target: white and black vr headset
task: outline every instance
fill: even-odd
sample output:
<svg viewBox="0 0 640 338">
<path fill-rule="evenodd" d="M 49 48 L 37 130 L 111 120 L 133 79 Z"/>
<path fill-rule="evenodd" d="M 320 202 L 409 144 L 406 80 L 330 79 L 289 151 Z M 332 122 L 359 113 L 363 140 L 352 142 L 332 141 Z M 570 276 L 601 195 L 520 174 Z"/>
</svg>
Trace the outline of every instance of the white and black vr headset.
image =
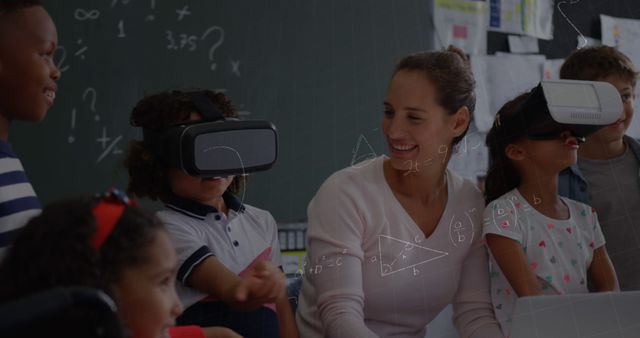
<svg viewBox="0 0 640 338">
<path fill-rule="evenodd" d="M 507 128 L 525 134 L 527 138 L 535 140 L 557 139 L 562 132 L 568 131 L 583 142 L 586 136 L 619 119 L 623 112 L 622 100 L 616 88 L 607 82 L 566 80 L 557 80 L 555 81 L 542 81 L 533 91 L 507 124 L 514 124 Z"/>
<path fill-rule="evenodd" d="M 210 99 L 201 93 L 192 93 L 192 101 L 204 119 L 196 121 L 179 124 L 160 131 L 143 129 L 143 135 L 145 147 L 167 162 L 169 166 L 180 169 L 193 176 L 208 177 L 243 175 L 253 172 L 267 170 L 276 162 L 278 150 L 278 135 L 275 127 L 271 122 L 263 120 L 250 120 L 242 121 L 225 117 L 222 113 Z"/>
</svg>

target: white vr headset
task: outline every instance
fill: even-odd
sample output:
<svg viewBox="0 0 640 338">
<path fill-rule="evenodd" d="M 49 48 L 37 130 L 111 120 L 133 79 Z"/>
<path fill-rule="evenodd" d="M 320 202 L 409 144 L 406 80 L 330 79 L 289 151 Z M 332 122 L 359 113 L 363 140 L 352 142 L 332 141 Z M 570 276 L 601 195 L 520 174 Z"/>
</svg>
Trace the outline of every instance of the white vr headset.
<svg viewBox="0 0 640 338">
<path fill-rule="evenodd" d="M 622 100 L 616 88 L 607 82 L 566 80 L 557 80 L 555 81 L 543 81 L 536 87 L 510 120 L 512 130 L 523 130 L 528 138 L 536 140 L 554 139 L 564 131 L 569 131 L 575 136 L 582 138 L 619 119 L 623 112 Z"/>
</svg>

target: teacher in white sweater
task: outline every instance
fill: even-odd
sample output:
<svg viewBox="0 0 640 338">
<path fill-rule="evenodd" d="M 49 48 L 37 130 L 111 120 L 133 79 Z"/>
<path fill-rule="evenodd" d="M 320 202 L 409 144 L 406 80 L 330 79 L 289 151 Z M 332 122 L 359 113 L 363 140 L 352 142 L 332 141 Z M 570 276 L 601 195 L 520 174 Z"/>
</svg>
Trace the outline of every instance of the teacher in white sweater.
<svg viewBox="0 0 640 338">
<path fill-rule="evenodd" d="M 496 338 L 502 336 L 494 315 L 489 292 L 487 257 L 481 234 L 481 217 L 484 205 L 482 196 L 473 183 L 446 169 L 452 149 L 466 134 L 475 105 L 474 82 L 465 55 L 459 50 L 450 46 L 447 51 L 423 52 L 407 56 L 398 63 L 389 86 L 383 109 L 382 129 L 390 155 L 367 160 L 335 173 L 324 182 L 308 207 L 308 255 L 296 319 L 301 338 L 342 337 L 348 338 L 379 337 L 424 337 L 427 324 L 448 304 L 453 304 L 454 314 L 452 319 L 462 338 Z"/>
</svg>

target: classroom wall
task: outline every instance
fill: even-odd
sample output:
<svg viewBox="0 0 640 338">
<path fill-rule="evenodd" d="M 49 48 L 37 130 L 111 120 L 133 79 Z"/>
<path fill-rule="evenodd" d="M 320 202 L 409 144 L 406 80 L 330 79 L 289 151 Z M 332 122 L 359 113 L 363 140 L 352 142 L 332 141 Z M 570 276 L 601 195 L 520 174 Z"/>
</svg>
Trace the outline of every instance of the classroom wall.
<svg viewBox="0 0 640 338">
<path fill-rule="evenodd" d="M 333 171 L 383 151 L 379 128 L 383 112 L 382 100 L 395 62 L 406 53 L 431 48 L 429 1 L 415 0 L 383 1 L 362 1 L 224 0 L 217 1 L 121 0 L 67 0 L 63 1 L 43 0 L 58 26 L 60 47 L 56 56 L 63 71 L 55 104 L 44 122 L 38 125 L 19 124 L 12 131 L 11 139 L 22 158 L 36 191 L 44 202 L 66 195 L 98 191 L 113 186 L 126 187 L 127 175 L 122 164 L 129 140 L 142 138 L 140 130 L 129 127 L 129 114 L 135 103 L 147 93 L 173 88 L 200 87 L 226 90 L 244 119 L 270 119 L 277 126 L 280 137 L 279 160 L 271 171 L 251 175 L 245 197 L 246 202 L 270 210 L 279 222 L 305 220 L 307 204 L 320 185 Z"/>
<path fill-rule="evenodd" d="M 322 182 L 333 172 L 367 158 L 386 152 L 379 128 L 382 115 L 382 101 L 395 62 L 407 53 L 433 48 L 433 1 L 412 0 L 340 1 L 246 0 L 192 1 L 132 0 L 43 0 L 58 26 L 60 45 L 55 57 L 63 71 L 56 102 L 45 121 L 37 125 L 17 123 L 11 132 L 10 139 L 20 156 L 37 193 L 45 203 L 62 196 L 100 191 L 112 186 L 126 188 L 127 176 L 122 164 L 129 140 L 141 139 L 141 132 L 129 126 L 128 116 L 135 103 L 146 94 L 172 88 L 202 87 L 225 90 L 244 118 L 267 119 L 275 122 L 280 134 L 280 156 L 273 170 L 252 175 L 244 199 L 248 203 L 270 210 L 279 222 L 297 222 L 306 220 L 306 206 Z M 634 0 L 583 0 L 574 2 L 557 1 L 573 24 L 585 35 L 600 38 L 599 14 L 640 19 L 640 8 Z M 452 168 L 475 180 L 486 167 L 486 153 L 482 148 L 483 135 L 473 124 L 463 148 L 452 160 Z M 577 33 L 556 9 L 553 16 L 554 40 L 539 40 L 540 52 L 548 58 L 564 58 L 577 44 Z M 487 52 L 508 51 L 507 33 L 488 32 Z"/>
</svg>

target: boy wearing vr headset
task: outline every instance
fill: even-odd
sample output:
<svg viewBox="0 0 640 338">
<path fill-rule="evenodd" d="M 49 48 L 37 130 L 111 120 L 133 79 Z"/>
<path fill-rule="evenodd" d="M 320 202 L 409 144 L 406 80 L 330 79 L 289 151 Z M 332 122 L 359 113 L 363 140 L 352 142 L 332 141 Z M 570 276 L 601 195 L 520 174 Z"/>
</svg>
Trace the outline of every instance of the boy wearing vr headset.
<svg viewBox="0 0 640 338">
<path fill-rule="evenodd" d="M 623 111 L 615 122 L 588 136 L 578 151 L 578 162 L 561 173 L 559 183 L 559 194 L 589 204 L 597 210 L 602 230 L 607 241 L 609 253 L 619 279 L 621 290 L 640 290 L 640 207 L 640 142 L 624 134 L 633 119 L 636 78 L 638 74 L 631 60 L 617 49 L 607 46 L 598 46 L 576 50 L 571 53 L 560 69 L 560 78 L 578 80 L 603 81 L 610 83 L 619 91 L 623 106 Z"/>
<path fill-rule="evenodd" d="M 238 148 L 221 145 L 219 135 L 233 137 L 234 133 L 220 134 L 220 126 L 239 124 L 225 119 L 238 116 L 229 100 L 223 93 L 206 90 L 186 92 L 173 90 L 143 98 L 132 111 L 131 124 L 144 130 L 144 141 L 132 141 L 125 164 L 130 174 L 129 191 L 137 196 L 162 200 L 166 209 L 157 214 L 165 224 L 176 249 L 178 258 L 177 292 L 185 307 L 184 313 L 176 321 L 180 325 L 224 326 L 232 329 L 245 337 L 298 337 L 286 292 L 284 273 L 277 267 L 281 264 L 276 223 L 270 213 L 243 203 L 236 195 L 242 187 L 243 177 L 230 176 L 229 172 L 244 173 L 260 166 L 252 166 L 252 158 L 269 151 L 261 151 L 262 144 L 250 141 L 237 143 Z M 240 159 L 241 170 L 214 170 L 226 165 L 220 161 L 228 152 Z M 275 140 L 271 144 L 264 144 L 265 149 L 276 149 Z M 273 135 L 275 131 L 263 128 L 268 135 Z M 253 150 L 252 156 L 245 156 Z M 251 133 L 257 138 L 259 133 Z"/>
</svg>

